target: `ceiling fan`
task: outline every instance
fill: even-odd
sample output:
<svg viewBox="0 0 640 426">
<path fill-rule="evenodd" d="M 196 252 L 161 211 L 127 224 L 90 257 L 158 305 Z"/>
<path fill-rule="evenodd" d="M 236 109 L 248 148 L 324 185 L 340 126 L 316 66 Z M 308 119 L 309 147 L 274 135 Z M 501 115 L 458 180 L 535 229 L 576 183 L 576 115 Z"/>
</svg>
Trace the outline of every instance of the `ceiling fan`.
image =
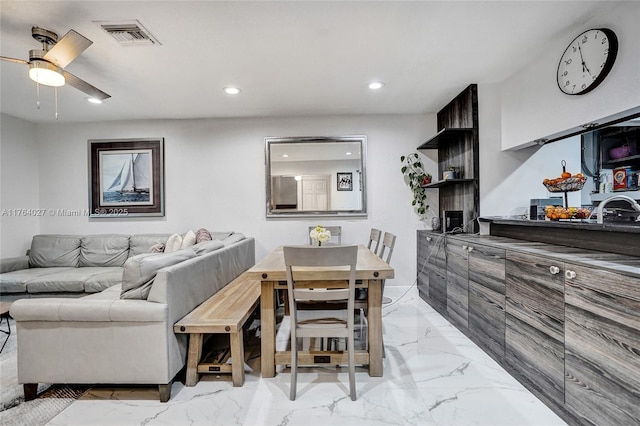
<svg viewBox="0 0 640 426">
<path fill-rule="evenodd" d="M 63 69 L 68 65 L 93 43 L 92 41 L 73 30 L 68 31 L 60 40 L 54 31 L 39 27 L 32 27 L 32 37 L 42 43 L 42 49 L 34 49 L 29 51 L 29 61 L 1 56 L 0 60 L 29 65 L 29 77 L 38 84 L 55 87 L 59 87 L 67 84 L 83 92 L 97 101 L 103 101 L 111 96 Z"/>
</svg>

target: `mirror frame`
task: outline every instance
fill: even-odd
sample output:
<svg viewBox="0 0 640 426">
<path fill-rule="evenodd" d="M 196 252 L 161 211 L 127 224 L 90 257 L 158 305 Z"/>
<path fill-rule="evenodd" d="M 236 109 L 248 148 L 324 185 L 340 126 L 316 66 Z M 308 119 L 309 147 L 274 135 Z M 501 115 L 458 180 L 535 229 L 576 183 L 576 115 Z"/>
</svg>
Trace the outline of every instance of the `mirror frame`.
<svg viewBox="0 0 640 426">
<path fill-rule="evenodd" d="M 327 217 L 367 217 L 366 157 L 367 147 L 367 137 L 364 135 L 349 135 L 351 136 L 329 137 L 265 137 L 265 185 L 266 203 L 265 205 L 267 218 L 304 218 Z M 347 142 L 351 143 L 356 142 L 360 142 L 360 156 L 361 170 L 360 181 L 362 189 L 361 192 L 361 208 L 357 210 L 320 210 L 298 211 L 287 211 L 279 212 L 270 208 L 272 196 L 271 186 L 271 147 L 275 145 L 290 144 L 318 143 L 321 142 Z"/>
</svg>

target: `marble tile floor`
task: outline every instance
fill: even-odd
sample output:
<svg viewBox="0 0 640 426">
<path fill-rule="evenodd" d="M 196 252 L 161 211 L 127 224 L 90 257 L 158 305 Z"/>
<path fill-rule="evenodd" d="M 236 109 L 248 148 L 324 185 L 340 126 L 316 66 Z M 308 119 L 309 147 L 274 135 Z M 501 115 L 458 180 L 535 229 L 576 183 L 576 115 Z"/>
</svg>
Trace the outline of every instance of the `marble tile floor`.
<svg viewBox="0 0 640 426">
<path fill-rule="evenodd" d="M 279 368 L 275 378 L 265 379 L 260 377 L 259 356 L 249 361 L 245 385 L 238 388 L 233 387 L 229 377 L 206 376 L 194 387 L 187 388 L 178 382 L 174 383 L 170 402 L 159 403 L 157 390 L 153 388 L 94 388 L 47 423 L 52 426 L 73 425 L 307 425 L 518 425 L 561 425 L 566 424 L 474 344 L 419 298 L 415 288 L 387 286 L 384 293 L 394 301 L 383 308 L 384 337 L 386 352 L 383 377 L 371 378 L 363 367 L 356 371 L 357 401 L 351 401 L 348 395 L 348 376 L 346 368 L 303 368 L 299 370 L 297 400 L 289 401 L 289 369 Z M 287 344 L 288 324 L 285 318 L 278 332 L 278 345 Z"/>
</svg>

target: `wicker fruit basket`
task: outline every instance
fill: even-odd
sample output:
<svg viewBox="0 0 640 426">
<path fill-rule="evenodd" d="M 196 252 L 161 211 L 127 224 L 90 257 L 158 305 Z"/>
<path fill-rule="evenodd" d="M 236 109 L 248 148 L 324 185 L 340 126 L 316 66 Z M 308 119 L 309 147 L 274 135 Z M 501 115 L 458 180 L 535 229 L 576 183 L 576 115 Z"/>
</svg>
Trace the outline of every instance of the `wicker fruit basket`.
<svg viewBox="0 0 640 426">
<path fill-rule="evenodd" d="M 558 192 L 567 192 L 578 191 L 582 189 L 587 178 L 583 176 L 577 177 L 573 176 L 575 177 L 552 179 L 543 181 L 544 186 L 546 187 L 548 191 L 553 193 Z"/>
</svg>

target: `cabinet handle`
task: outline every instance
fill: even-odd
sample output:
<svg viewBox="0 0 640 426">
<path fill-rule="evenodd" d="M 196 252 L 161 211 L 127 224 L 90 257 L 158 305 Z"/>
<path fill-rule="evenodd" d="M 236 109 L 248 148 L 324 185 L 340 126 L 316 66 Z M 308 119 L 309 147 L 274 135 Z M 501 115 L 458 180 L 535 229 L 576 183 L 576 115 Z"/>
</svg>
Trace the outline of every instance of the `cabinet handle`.
<svg viewBox="0 0 640 426">
<path fill-rule="evenodd" d="M 473 251 L 475 249 L 471 246 L 469 246 L 468 249 L 469 252 Z"/>
<path fill-rule="evenodd" d="M 565 278 L 568 279 L 572 279 L 576 278 L 576 272 L 571 270 L 567 270 L 565 273 Z"/>
<path fill-rule="evenodd" d="M 462 249 L 465 250 L 469 249 L 468 248 L 468 246 L 466 245 L 462 245 Z"/>
<path fill-rule="evenodd" d="M 429 242 L 432 241 L 432 237 L 427 237 L 426 240 L 427 241 Z"/>
<path fill-rule="evenodd" d="M 560 272 L 560 268 L 557 266 L 552 265 L 549 269 L 551 274 L 554 275 L 558 274 Z"/>
</svg>

